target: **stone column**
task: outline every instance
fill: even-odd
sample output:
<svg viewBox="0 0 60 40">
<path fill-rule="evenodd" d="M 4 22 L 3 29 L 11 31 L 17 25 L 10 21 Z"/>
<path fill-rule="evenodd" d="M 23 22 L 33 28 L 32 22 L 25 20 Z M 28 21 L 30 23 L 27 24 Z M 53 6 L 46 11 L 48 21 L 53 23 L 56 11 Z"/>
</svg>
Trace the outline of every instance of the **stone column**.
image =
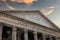
<svg viewBox="0 0 60 40">
<path fill-rule="evenodd" d="M 14 27 L 12 29 L 12 40 L 17 40 L 17 35 L 16 37 L 17 33 L 17 29 L 18 28 Z"/>
<path fill-rule="evenodd" d="M 43 40 L 46 40 L 46 35 L 43 33 L 42 32 Z"/>
<path fill-rule="evenodd" d="M 38 32 L 34 32 L 34 40 L 38 40 L 37 33 Z"/>
<path fill-rule="evenodd" d="M 57 39 L 59 38 L 55 37 L 56 40 L 59 40 Z"/>
<path fill-rule="evenodd" d="M 0 40 L 2 40 L 2 35 L 3 27 L 4 26 L 0 25 Z"/>
<path fill-rule="evenodd" d="M 17 40 L 21 40 L 20 33 L 21 33 L 18 29 L 17 32 L 17 37 L 18 35 Z"/>
<path fill-rule="evenodd" d="M 49 39 L 52 40 L 52 36 L 49 36 Z"/>
<path fill-rule="evenodd" d="M 24 40 L 28 40 L 28 30 L 26 29 L 24 29 Z"/>
</svg>

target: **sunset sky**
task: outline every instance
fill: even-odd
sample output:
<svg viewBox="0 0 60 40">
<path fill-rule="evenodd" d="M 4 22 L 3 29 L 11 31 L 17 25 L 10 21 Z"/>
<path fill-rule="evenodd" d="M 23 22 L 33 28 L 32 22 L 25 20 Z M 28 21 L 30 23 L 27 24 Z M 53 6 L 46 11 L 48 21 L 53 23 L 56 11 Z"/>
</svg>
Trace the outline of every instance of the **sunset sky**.
<svg viewBox="0 0 60 40">
<path fill-rule="evenodd" d="M 45 15 L 55 24 L 60 28 L 60 0 L 0 0 L 0 10 L 2 11 L 3 10 L 7 11 L 14 10 L 39 10 Z"/>
</svg>

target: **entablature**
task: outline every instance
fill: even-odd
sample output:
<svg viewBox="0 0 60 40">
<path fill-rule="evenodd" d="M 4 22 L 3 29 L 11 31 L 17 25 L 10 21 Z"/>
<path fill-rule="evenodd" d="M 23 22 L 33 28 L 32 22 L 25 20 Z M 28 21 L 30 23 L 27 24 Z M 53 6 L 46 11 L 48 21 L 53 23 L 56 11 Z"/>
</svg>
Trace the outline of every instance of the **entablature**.
<svg viewBox="0 0 60 40">
<path fill-rule="evenodd" d="M 55 36 L 59 36 L 60 38 L 59 34 L 60 36 L 60 32 L 56 31 L 57 30 L 52 30 L 48 28 L 46 28 L 42 25 L 37 24 L 23 19 L 12 16 L 8 15 L 2 15 L 1 13 L 0 18 L 0 22 L 10 25 L 21 28 L 27 28 L 29 30 L 37 30 L 35 31 L 40 32 L 53 35 Z"/>
</svg>

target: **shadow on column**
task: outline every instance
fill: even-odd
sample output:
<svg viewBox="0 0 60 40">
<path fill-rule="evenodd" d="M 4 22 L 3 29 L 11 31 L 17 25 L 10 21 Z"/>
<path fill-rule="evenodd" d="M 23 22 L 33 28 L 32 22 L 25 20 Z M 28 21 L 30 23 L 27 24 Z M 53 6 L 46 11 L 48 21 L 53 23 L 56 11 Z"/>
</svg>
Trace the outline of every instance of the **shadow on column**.
<svg viewBox="0 0 60 40">
<path fill-rule="evenodd" d="M 3 26 L 2 38 L 2 40 L 12 40 L 12 28 L 11 28 L 7 26 Z"/>
<path fill-rule="evenodd" d="M 28 40 L 34 40 L 34 36 L 33 32 L 29 31 L 28 32 Z"/>
<path fill-rule="evenodd" d="M 52 40 L 56 40 L 56 39 L 53 35 Z"/>
<path fill-rule="evenodd" d="M 49 36 L 47 34 L 46 36 L 46 40 L 50 40 Z"/>
<path fill-rule="evenodd" d="M 21 40 L 24 40 L 24 32 L 22 32 L 21 36 Z"/>
<path fill-rule="evenodd" d="M 38 40 L 43 40 L 43 38 L 42 33 L 38 33 L 37 36 L 38 36 Z"/>
<path fill-rule="evenodd" d="M 17 40 L 24 40 L 24 31 L 22 29 L 18 28 L 17 29 Z"/>
</svg>

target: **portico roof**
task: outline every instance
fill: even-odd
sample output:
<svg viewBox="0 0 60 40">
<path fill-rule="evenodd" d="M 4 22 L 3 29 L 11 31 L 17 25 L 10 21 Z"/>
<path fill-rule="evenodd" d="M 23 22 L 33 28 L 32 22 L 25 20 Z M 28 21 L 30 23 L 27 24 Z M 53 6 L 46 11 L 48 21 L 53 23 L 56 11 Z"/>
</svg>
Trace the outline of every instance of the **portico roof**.
<svg viewBox="0 0 60 40">
<path fill-rule="evenodd" d="M 1 13 L 6 15 L 7 14 L 11 16 L 12 16 L 25 20 L 35 24 L 42 25 L 46 27 L 47 28 L 58 30 L 60 31 L 60 29 L 53 23 L 46 17 L 39 11 L 7 11 L 9 12 L 4 11 L 2 12 L 0 12 Z M 25 12 L 29 14 L 29 12 L 33 13 L 32 12 L 36 13 L 36 12 L 40 14 L 37 14 L 43 17 L 43 18 L 49 22 L 48 25 L 50 24 L 52 26 L 50 27 L 49 27 L 45 25 L 41 24 L 37 22 L 37 23 L 34 21 L 32 21 L 27 19 L 21 18 L 13 14 L 17 14 L 18 16 L 18 13 L 22 14 L 20 13 Z M 23 14 L 22 16 L 24 16 Z M 35 15 L 35 14 L 34 13 L 34 15 Z M 29 16 L 29 15 L 28 14 L 28 16 Z M 31 17 L 31 16 L 30 15 L 30 17 Z M 43 22 L 44 22 L 44 21 L 43 20 Z M 46 22 L 45 21 L 45 23 L 46 23 Z"/>
</svg>

